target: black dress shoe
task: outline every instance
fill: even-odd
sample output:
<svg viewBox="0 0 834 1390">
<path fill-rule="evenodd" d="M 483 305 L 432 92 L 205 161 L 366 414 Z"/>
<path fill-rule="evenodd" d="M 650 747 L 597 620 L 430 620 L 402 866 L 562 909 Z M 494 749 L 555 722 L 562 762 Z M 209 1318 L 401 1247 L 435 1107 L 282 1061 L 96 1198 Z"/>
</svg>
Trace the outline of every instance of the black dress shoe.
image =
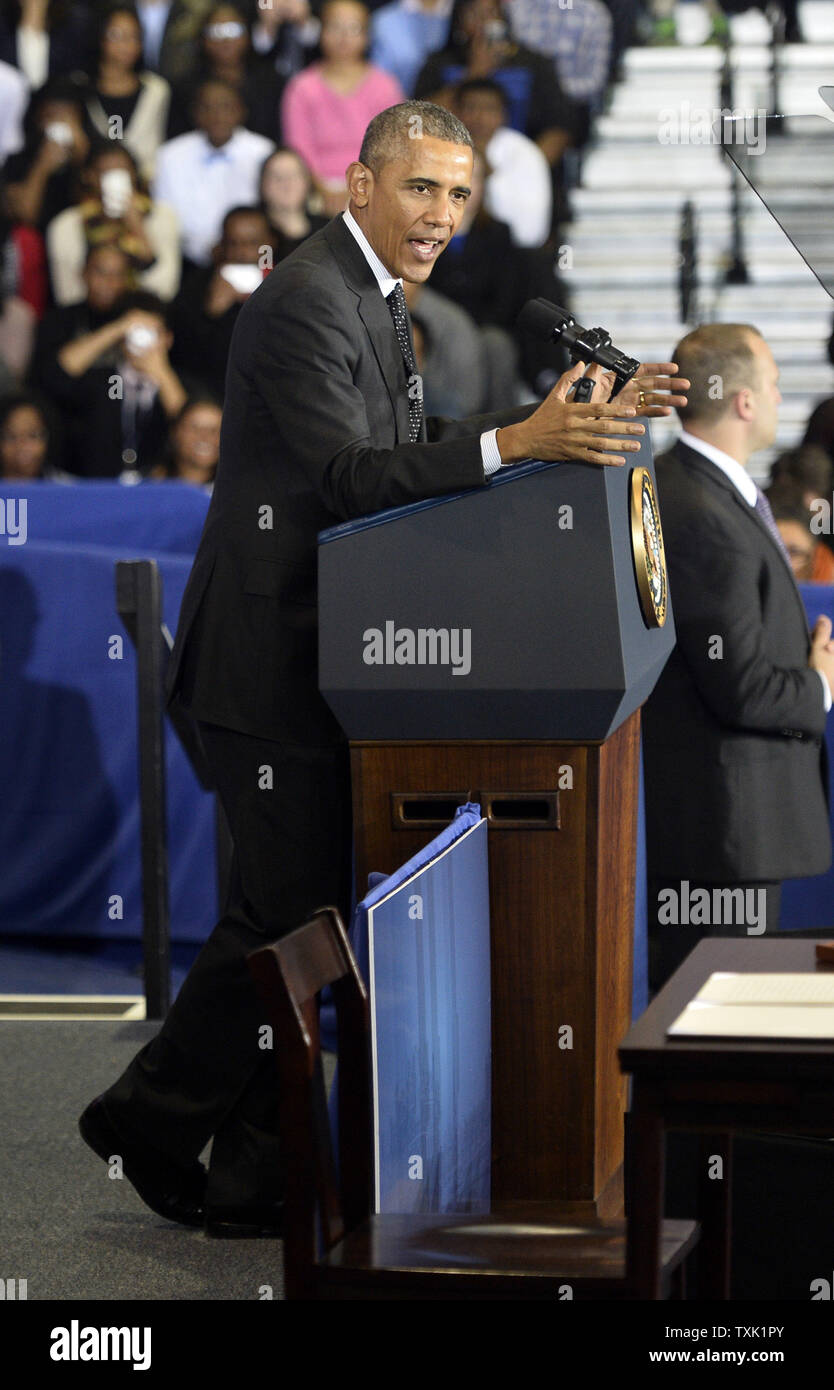
<svg viewBox="0 0 834 1390">
<path fill-rule="evenodd" d="M 205 1228 L 207 1235 L 216 1238 L 284 1238 L 284 1206 L 282 1201 L 270 1204 L 254 1206 L 230 1207 L 207 1207 Z"/>
<path fill-rule="evenodd" d="M 86 1109 L 78 1122 L 82 1138 L 97 1155 L 107 1161 L 114 1155 L 120 1155 L 124 1176 L 129 1180 L 144 1203 L 154 1212 L 168 1220 L 194 1227 L 200 1227 L 205 1219 L 205 1190 L 207 1175 L 203 1165 L 196 1162 L 186 1168 L 178 1167 L 163 1155 L 121 1136 L 106 1111 L 102 1097 L 97 1097 Z"/>
</svg>

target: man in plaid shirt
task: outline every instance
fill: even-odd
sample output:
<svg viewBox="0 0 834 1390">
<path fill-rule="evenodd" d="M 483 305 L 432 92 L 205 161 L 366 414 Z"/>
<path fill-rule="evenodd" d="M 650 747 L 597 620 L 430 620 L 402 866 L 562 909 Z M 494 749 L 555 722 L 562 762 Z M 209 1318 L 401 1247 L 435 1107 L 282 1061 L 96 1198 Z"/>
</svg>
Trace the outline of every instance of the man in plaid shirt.
<svg viewBox="0 0 834 1390">
<path fill-rule="evenodd" d="M 612 18 L 602 0 L 506 0 L 505 11 L 515 38 L 531 48 L 554 58 L 560 83 L 567 96 L 594 109 L 603 95 L 608 78 L 612 40 Z"/>
</svg>

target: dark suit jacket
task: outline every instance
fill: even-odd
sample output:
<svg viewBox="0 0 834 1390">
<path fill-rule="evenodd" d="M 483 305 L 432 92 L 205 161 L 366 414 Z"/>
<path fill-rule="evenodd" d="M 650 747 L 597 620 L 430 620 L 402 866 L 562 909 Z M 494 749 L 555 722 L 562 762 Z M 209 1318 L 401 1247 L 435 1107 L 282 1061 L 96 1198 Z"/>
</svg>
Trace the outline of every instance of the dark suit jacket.
<svg viewBox="0 0 834 1390">
<path fill-rule="evenodd" d="M 821 744 L 826 721 L 820 675 L 806 666 L 810 639 L 802 600 L 787 565 L 767 527 L 718 467 L 697 451 L 680 444 L 657 460 L 657 489 L 678 643 L 643 711 L 649 874 L 713 881 L 780 880 L 825 872 L 831 859 L 824 753 Z"/>
<path fill-rule="evenodd" d="M 169 696 L 178 695 L 197 718 L 253 735 L 301 744 L 330 744 L 342 739 L 341 731 L 317 690 L 316 533 L 337 522 L 446 492 L 484 485 L 479 434 L 485 429 L 526 418 L 532 407 L 461 421 L 428 419 L 425 442 L 410 443 L 405 368 L 389 311 L 368 264 L 340 216 L 281 263 L 243 305 L 234 330 L 228 367 L 219 465 L 208 517 L 184 598 L 168 682 Z"/>
</svg>

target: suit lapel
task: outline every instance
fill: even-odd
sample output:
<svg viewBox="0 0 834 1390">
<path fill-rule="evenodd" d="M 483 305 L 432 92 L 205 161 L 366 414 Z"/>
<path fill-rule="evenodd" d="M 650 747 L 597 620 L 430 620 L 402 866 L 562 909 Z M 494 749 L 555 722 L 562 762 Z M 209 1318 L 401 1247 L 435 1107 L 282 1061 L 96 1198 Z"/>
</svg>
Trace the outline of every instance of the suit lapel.
<svg viewBox="0 0 834 1390">
<path fill-rule="evenodd" d="M 345 225 L 342 218 L 338 216 L 332 220 L 324 230 L 324 234 L 348 286 L 358 297 L 357 312 L 365 328 L 387 389 L 396 423 L 396 437 L 398 442 L 409 442 L 408 397 L 404 363 L 390 311 L 372 271 L 355 239 Z"/>
<path fill-rule="evenodd" d="M 685 468 L 696 471 L 712 485 L 720 488 L 727 496 L 729 501 L 746 520 L 756 528 L 759 534 L 778 557 L 780 568 L 787 573 L 788 586 L 794 595 L 806 632 L 809 632 L 806 611 L 796 582 L 783 554 L 766 524 L 755 508 L 750 506 L 727 476 L 706 456 L 678 441 L 673 450 Z"/>
</svg>

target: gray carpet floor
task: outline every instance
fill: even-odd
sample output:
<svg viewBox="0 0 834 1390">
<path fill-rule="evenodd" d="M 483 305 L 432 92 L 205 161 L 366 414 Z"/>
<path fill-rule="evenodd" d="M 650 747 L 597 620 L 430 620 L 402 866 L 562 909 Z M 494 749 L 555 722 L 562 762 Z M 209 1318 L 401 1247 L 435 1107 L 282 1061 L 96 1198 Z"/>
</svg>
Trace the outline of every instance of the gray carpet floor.
<svg viewBox="0 0 834 1390">
<path fill-rule="evenodd" d="M 282 1243 L 277 1240 L 213 1240 L 202 1232 L 166 1222 L 146 1208 L 127 1180 L 109 1179 L 106 1165 L 81 1141 L 76 1120 L 90 1100 L 114 1081 L 140 1047 L 157 1031 L 157 1023 L 2 1021 L 0 1025 L 0 1269 L 3 1278 L 26 1279 L 28 1300 L 255 1300 L 282 1297 Z"/>
</svg>

